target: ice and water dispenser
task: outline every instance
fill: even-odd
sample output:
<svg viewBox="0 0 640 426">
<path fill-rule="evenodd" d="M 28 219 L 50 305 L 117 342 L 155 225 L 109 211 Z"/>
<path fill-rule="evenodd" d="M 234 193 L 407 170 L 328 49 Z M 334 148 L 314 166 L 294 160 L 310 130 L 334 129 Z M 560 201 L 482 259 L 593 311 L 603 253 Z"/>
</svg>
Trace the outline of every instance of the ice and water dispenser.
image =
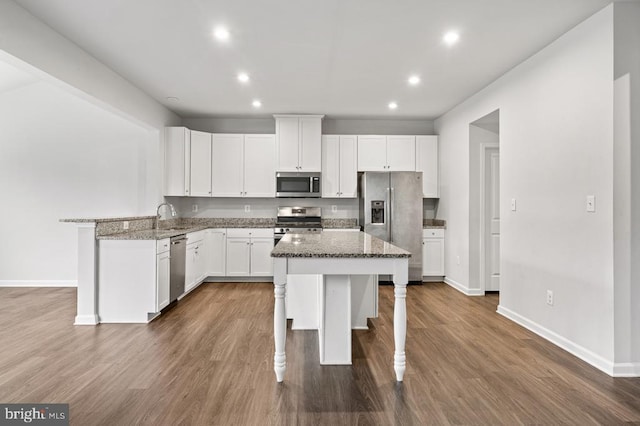
<svg viewBox="0 0 640 426">
<path fill-rule="evenodd" d="M 385 201 L 379 200 L 372 200 L 371 203 L 371 224 L 385 224 Z"/>
</svg>

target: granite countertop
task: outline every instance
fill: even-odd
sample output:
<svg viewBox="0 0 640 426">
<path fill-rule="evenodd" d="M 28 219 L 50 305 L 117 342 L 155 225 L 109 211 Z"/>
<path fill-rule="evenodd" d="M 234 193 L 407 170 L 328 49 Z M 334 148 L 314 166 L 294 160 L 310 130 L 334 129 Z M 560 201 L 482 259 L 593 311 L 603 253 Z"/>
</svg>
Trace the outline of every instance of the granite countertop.
<svg viewBox="0 0 640 426">
<path fill-rule="evenodd" d="M 271 253 L 271 257 L 306 258 L 399 258 L 410 257 L 412 253 L 363 232 L 344 232 L 325 230 L 319 233 L 286 233 Z"/>
<path fill-rule="evenodd" d="M 438 219 L 424 219 L 423 222 L 423 229 L 446 229 L 446 220 Z"/>
<path fill-rule="evenodd" d="M 123 217 L 101 218 L 68 218 L 60 219 L 59 222 L 70 223 L 103 223 L 107 222 L 130 221 L 134 220 L 155 219 L 157 216 L 130 216 L 128 217 Z"/>
</svg>

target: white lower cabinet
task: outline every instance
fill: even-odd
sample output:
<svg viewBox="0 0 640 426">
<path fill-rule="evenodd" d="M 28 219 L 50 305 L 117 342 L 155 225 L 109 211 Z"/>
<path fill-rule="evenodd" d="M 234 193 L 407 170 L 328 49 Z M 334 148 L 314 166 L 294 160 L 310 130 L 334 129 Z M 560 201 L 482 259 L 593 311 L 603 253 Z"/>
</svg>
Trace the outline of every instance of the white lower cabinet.
<svg viewBox="0 0 640 426">
<path fill-rule="evenodd" d="M 206 229 L 205 242 L 206 250 L 205 255 L 207 260 L 206 269 L 208 276 L 215 276 L 222 277 L 226 275 L 226 229 L 223 228 L 219 229 Z"/>
<path fill-rule="evenodd" d="M 198 231 L 196 232 L 187 234 L 187 240 L 185 264 L 185 293 L 191 291 L 205 279 L 208 271 L 206 270 L 207 252 L 205 244 L 205 239 L 206 231 Z"/>
<path fill-rule="evenodd" d="M 440 277 L 445 275 L 444 268 L 444 229 L 423 229 L 423 248 L 422 252 L 423 260 L 423 276 L 436 276 Z"/>
<path fill-rule="evenodd" d="M 226 272 L 226 276 L 273 276 L 272 260 L 270 254 L 273 249 L 274 244 L 273 229 L 249 228 L 228 228 L 227 232 L 226 255 L 227 253 Z"/>
<path fill-rule="evenodd" d="M 156 312 L 158 312 L 169 304 L 170 300 L 170 253 L 169 249 L 170 239 L 159 240 L 157 245 L 156 264 Z"/>
</svg>

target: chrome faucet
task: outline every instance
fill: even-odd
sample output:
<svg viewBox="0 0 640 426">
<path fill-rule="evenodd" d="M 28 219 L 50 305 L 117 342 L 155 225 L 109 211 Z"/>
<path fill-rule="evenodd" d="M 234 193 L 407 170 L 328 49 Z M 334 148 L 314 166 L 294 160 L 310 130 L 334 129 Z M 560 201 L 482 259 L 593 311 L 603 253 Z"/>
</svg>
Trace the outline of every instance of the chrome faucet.
<svg viewBox="0 0 640 426">
<path fill-rule="evenodd" d="M 177 216 L 177 212 L 172 204 L 167 202 L 162 202 L 157 208 L 156 228 L 157 230 L 159 225 L 158 223 L 161 217 L 160 210 L 163 206 L 167 206 L 169 207 L 171 212 L 171 216 L 173 217 Z"/>
</svg>

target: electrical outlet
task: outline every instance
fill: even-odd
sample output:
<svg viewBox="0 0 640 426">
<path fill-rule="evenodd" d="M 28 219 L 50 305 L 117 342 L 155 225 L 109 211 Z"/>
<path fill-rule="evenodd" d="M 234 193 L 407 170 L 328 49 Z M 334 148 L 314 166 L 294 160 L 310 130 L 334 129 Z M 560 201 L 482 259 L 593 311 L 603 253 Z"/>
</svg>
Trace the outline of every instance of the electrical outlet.
<svg viewBox="0 0 640 426">
<path fill-rule="evenodd" d="M 198 205 L 196 204 L 192 204 L 192 212 L 198 212 Z"/>
<path fill-rule="evenodd" d="M 551 306 L 553 306 L 553 291 L 551 290 L 547 290 L 546 297 L 546 303 Z"/>
<path fill-rule="evenodd" d="M 517 199 L 513 198 L 512 197 L 510 205 L 511 211 L 516 211 L 516 200 Z"/>
<path fill-rule="evenodd" d="M 337 213 L 337 205 L 332 205 L 331 207 L 331 211 L 335 213 L 336 211 Z"/>
<path fill-rule="evenodd" d="M 244 211 L 246 212 L 250 212 L 250 205 L 245 205 L 244 207 Z"/>
<path fill-rule="evenodd" d="M 460 265 L 460 256 L 456 256 L 456 261 L 457 265 Z"/>
<path fill-rule="evenodd" d="M 129 228 L 129 221 L 123 221 L 123 228 L 124 230 L 128 230 Z"/>
<path fill-rule="evenodd" d="M 586 211 L 589 212 L 595 212 L 595 196 L 593 195 L 588 195 L 586 198 Z"/>
</svg>

